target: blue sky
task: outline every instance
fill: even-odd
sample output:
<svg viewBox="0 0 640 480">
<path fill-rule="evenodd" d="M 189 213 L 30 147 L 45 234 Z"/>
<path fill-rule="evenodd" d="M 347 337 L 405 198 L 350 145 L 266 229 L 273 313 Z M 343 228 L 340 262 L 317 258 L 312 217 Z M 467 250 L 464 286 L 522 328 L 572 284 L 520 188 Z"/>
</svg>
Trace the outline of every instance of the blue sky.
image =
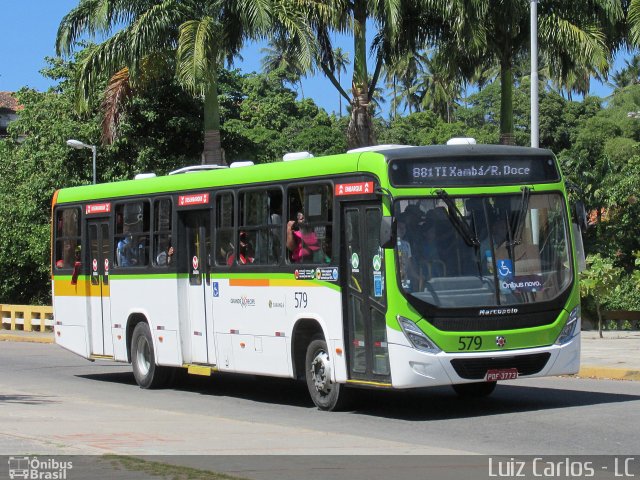
<svg viewBox="0 0 640 480">
<path fill-rule="evenodd" d="M 0 91 L 14 91 L 26 86 L 45 91 L 52 83 L 44 78 L 39 72 L 45 65 L 45 56 L 55 56 L 54 44 L 57 28 L 62 17 L 78 4 L 78 0 L 5 0 L 0 3 L 3 14 L 3 40 L 0 44 Z M 338 111 L 338 95 L 334 87 L 321 75 L 302 80 L 305 95 L 312 97 L 317 104 L 329 112 Z M 236 66 L 245 72 L 260 71 L 260 45 L 253 45 L 246 48 L 242 53 L 243 60 L 236 62 Z M 610 93 L 610 88 L 594 81 L 590 93 L 604 97 Z M 613 69 L 620 69 L 629 54 L 624 52 L 619 54 Z M 339 39 L 335 46 L 341 46 L 344 50 L 351 51 L 350 44 L 343 39 Z M 349 88 L 350 71 L 343 78 L 343 87 Z"/>
</svg>

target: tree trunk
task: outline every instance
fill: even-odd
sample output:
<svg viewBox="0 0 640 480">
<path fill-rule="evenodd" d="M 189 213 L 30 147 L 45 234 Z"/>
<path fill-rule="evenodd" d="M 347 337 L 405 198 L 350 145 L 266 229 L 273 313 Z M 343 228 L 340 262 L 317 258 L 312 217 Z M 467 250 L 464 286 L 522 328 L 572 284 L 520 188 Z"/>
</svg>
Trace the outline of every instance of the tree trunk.
<svg viewBox="0 0 640 480">
<path fill-rule="evenodd" d="M 598 328 L 599 338 L 603 338 L 602 327 L 602 318 L 599 301 L 598 301 L 596 297 L 596 309 L 598 320 Z"/>
<path fill-rule="evenodd" d="M 395 74 L 393 76 L 393 93 L 394 97 L 393 104 L 393 120 L 395 121 L 397 118 L 398 103 L 397 84 L 397 78 Z"/>
<path fill-rule="evenodd" d="M 204 142 L 202 156 L 202 164 L 221 165 L 226 164 L 221 146 L 220 135 L 220 120 L 219 105 L 217 87 L 217 75 L 213 79 L 205 92 L 204 103 Z"/>
<path fill-rule="evenodd" d="M 339 91 L 339 116 L 341 119 L 342 115 L 342 96 Z M 338 83 L 341 83 L 341 76 L 340 69 L 338 69 Z"/>
<path fill-rule="evenodd" d="M 367 9 L 367 0 L 356 0 L 353 7 L 354 17 L 354 69 L 352 85 L 353 96 L 351 101 L 352 107 L 351 115 L 347 133 L 347 143 L 349 148 L 357 148 L 376 144 L 373 132 L 373 124 L 369 110 L 370 101 L 369 96 L 369 81 L 367 67 L 366 31 Z"/>
<path fill-rule="evenodd" d="M 515 144 L 514 140 L 513 107 L 513 72 L 510 58 L 506 58 L 501 61 L 500 69 L 501 87 L 500 127 L 500 144 L 512 145 Z"/>
<path fill-rule="evenodd" d="M 350 120 L 347 132 L 347 143 L 349 149 L 375 145 L 376 143 L 373 132 L 373 124 L 369 109 L 369 101 L 366 84 L 363 92 L 353 85 L 354 98 L 352 101 L 352 107 Z"/>
<path fill-rule="evenodd" d="M 208 130 L 204 132 L 204 146 L 202 156 L 202 165 L 226 165 L 221 145 L 220 130 Z"/>
</svg>

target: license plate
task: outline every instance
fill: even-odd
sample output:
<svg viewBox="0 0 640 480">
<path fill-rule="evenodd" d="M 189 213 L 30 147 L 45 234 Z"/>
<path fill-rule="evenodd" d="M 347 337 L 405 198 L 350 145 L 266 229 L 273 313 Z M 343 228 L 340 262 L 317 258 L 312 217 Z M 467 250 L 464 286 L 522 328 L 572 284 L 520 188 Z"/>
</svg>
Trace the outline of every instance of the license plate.
<svg viewBox="0 0 640 480">
<path fill-rule="evenodd" d="M 486 381 L 514 380 L 518 378 L 518 372 L 517 368 L 510 368 L 508 369 L 496 369 L 488 370 L 486 376 Z"/>
</svg>

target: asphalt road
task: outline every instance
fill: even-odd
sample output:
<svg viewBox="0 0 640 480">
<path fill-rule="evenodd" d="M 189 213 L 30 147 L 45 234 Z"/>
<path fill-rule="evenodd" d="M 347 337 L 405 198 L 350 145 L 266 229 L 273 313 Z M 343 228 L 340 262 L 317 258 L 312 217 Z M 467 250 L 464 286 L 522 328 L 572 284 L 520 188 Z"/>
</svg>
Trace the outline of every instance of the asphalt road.
<svg viewBox="0 0 640 480">
<path fill-rule="evenodd" d="M 219 374 L 212 377 L 190 377 L 179 386 L 168 390 L 148 391 L 138 388 L 128 365 L 105 362 L 89 362 L 54 345 L 0 342 L 0 455 L 39 453 L 55 454 L 208 455 L 409 455 L 414 454 L 443 455 L 470 454 L 501 455 L 635 455 L 640 460 L 637 440 L 640 427 L 640 382 L 560 378 L 521 380 L 499 385 L 492 397 L 471 401 L 459 399 L 449 387 L 407 392 L 361 391 L 355 411 L 332 413 L 318 411 L 309 400 L 305 386 L 292 381 L 258 377 Z M 256 478 L 270 478 L 231 468 L 228 464 L 224 470 Z"/>
</svg>

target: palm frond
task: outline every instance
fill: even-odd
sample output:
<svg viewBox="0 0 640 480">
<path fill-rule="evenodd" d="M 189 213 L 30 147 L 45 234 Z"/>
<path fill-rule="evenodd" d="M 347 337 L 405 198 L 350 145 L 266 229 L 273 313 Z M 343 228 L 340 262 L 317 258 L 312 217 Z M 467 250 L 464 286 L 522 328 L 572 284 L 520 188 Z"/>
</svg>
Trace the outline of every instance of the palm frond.
<svg viewBox="0 0 640 480">
<path fill-rule="evenodd" d="M 539 19 L 539 29 L 543 53 L 548 51 L 549 62 L 552 76 L 566 77 L 570 69 L 575 66 L 582 67 L 589 66 L 593 71 L 607 72 L 610 62 L 609 52 L 606 45 L 604 34 L 596 25 L 586 25 L 581 27 L 569 21 L 554 14 L 549 14 Z"/>
<path fill-rule="evenodd" d="M 640 0 L 630 0 L 629 8 L 627 16 L 627 22 L 629 26 L 629 31 L 630 43 L 634 46 L 640 46 Z"/>
<path fill-rule="evenodd" d="M 219 57 L 218 34 L 219 26 L 213 17 L 205 17 L 198 20 L 189 20 L 180 25 L 177 54 L 177 75 L 180 82 L 189 90 L 194 93 L 203 95 L 205 86 L 215 78 L 218 66 Z"/>
<path fill-rule="evenodd" d="M 132 92 L 131 86 L 129 80 L 129 70 L 125 67 L 112 76 L 107 87 L 101 106 L 104 113 L 102 124 L 102 132 L 101 137 L 103 144 L 111 144 L 115 140 L 117 133 L 117 129 L 122 111 L 124 105 L 131 96 Z"/>
<path fill-rule="evenodd" d="M 77 41 L 84 35 L 94 39 L 96 35 L 106 36 L 110 35 L 116 25 L 128 24 L 139 14 L 156 3 L 151 0 L 144 0 L 133 2 L 129 0 L 81 0 L 78 6 L 64 16 L 58 28 L 56 39 L 56 54 L 61 55 L 69 55 Z"/>
</svg>

